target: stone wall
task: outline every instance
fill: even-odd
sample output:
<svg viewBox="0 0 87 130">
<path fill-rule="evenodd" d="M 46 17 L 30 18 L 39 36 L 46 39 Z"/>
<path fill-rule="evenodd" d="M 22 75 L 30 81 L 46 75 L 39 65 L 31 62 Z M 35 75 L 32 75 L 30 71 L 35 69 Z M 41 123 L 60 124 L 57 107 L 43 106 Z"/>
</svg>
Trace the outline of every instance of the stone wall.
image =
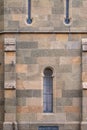
<svg viewBox="0 0 87 130">
<path fill-rule="evenodd" d="M 4 64 L 3 60 L 4 60 L 3 48 L 4 40 L 3 42 L 3 37 L 4 36 L 0 35 L 0 129 L 2 129 L 2 125 L 4 118 L 4 93 L 3 88 L 4 90 L 3 78 L 4 74 L 3 76 L 3 68 Z"/>
<path fill-rule="evenodd" d="M 31 13 L 32 23 L 30 24 L 27 23 L 28 11 L 28 0 L 0 0 L 0 34 L 0 60 L 0 94 L 0 120 L 1 124 L 4 120 L 3 126 L 3 130 L 34 130 L 38 130 L 38 126 L 58 126 L 60 130 L 87 130 L 87 123 L 86 119 L 87 113 L 86 107 L 87 107 L 86 101 L 87 93 L 87 89 L 83 85 L 86 81 L 87 77 L 86 70 L 86 58 L 87 52 L 83 52 L 82 39 L 87 38 L 87 0 L 70 0 L 69 11 L 70 24 L 66 25 L 64 22 L 66 10 L 66 5 L 65 0 L 31 0 Z M 53 67 L 53 113 L 43 113 L 43 72 L 46 67 Z M 4 67 L 4 86 L 3 83 L 3 65 Z M 4 6 L 4 12 L 2 11 Z M 4 42 L 4 47 L 2 46 Z M 2 64 L 4 60 L 4 65 Z M 83 86 L 83 91 L 81 90 Z"/>
<path fill-rule="evenodd" d="M 66 4 L 64 0 L 43 0 L 45 1 L 39 0 L 31 0 L 31 15 L 32 21 L 33 21 L 31 25 L 28 25 L 26 21 L 27 21 L 28 9 L 28 0 L 8 0 L 4 0 L 4 28 L 5 26 L 4 30 L 7 31 L 17 31 L 34 32 L 34 31 L 41 32 L 51 32 L 55 31 L 62 32 L 69 32 L 70 29 L 73 32 L 86 32 L 87 30 L 87 13 L 86 15 L 87 9 L 87 1 L 85 0 L 70 0 L 69 14 L 70 20 L 71 21 L 69 26 L 66 26 L 64 23 L 65 16 Z"/>
<path fill-rule="evenodd" d="M 15 65 L 16 69 L 16 88 L 10 88 L 8 87 L 5 91 L 5 122 L 9 122 L 11 126 L 13 122 L 17 121 L 18 123 L 19 130 L 21 130 L 25 127 L 25 130 L 32 129 L 38 129 L 39 126 L 44 125 L 55 125 L 59 126 L 59 130 L 67 129 L 72 130 L 79 130 L 81 118 L 81 114 L 82 108 L 81 109 L 82 89 L 81 81 L 82 76 L 81 71 L 82 70 L 81 63 L 82 63 L 81 58 L 82 55 L 81 50 L 82 50 L 81 45 L 81 39 L 86 37 L 86 35 L 84 34 L 50 34 L 21 34 L 17 35 L 17 34 L 12 35 L 12 34 L 8 35 L 8 34 L 3 38 L 8 39 L 16 39 L 16 61 Z M 44 69 L 49 66 L 52 67 L 54 71 L 53 86 L 53 113 L 49 114 L 43 113 L 43 73 Z M 12 52 L 5 52 L 6 55 L 7 53 L 5 69 L 11 71 L 10 66 L 13 55 L 14 52 L 10 51 Z M 5 81 L 9 80 L 8 74 L 6 74 Z M 7 130 L 7 126 L 9 127 L 8 123 L 4 125 L 5 130 Z M 71 127 L 73 124 L 73 128 Z"/>
<path fill-rule="evenodd" d="M 4 30 L 4 1 L 2 0 L 0 0 L 0 32 Z"/>
</svg>

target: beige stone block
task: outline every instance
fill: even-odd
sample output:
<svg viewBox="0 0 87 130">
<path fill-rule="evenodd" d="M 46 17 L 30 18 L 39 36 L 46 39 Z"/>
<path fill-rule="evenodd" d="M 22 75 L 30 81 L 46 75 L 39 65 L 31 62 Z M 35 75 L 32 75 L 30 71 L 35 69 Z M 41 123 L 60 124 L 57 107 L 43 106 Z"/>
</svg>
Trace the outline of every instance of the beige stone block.
<svg viewBox="0 0 87 130">
<path fill-rule="evenodd" d="M 36 105 L 37 106 L 41 106 L 41 105 L 43 102 L 44 101 L 40 98 L 26 98 L 26 106 L 30 106 L 28 105 L 32 106 Z"/>
<path fill-rule="evenodd" d="M 75 57 L 73 58 L 72 59 L 72 64 L 81 64 L 81 57 Z"/>
<path fill-rule="evenodd" d="M 3 49 L 3 45 L 0 41 L 0 49 Z"/>
<path fill-rule="evenodd" d="M 74 112 L 79 113 L 81 111 L 80 107 L 70 106 L 66 106 L 65 108 L 64 106 L 64 111 L 70 113 L 72 112 L 73 114 L 73 112 L 76 113 Z"/>
<path fill-rule="evenodd" d="M 16 80 L 16 85 L 17 89 L 21 89 L 20 90 L 25 88 L 23 82 L 25 81 L 20 80 Z"/>
<path fill-rule="evenodd" d="M 37 58 L 37 60 L 38 64 L 42 65 L 46 64 L 51 65 L 55 65 L 56 63 L 56 57 L 51 57 L 53 58 L 49 57 L 41 57 Z"/>
<path fill-rule="evenodd" d="M 16 14 L 12 15 L 13 22 L 14 21 L 19 21 L 20 20 L 21 22 L 22 18 L 22 15 L 20 14 Z"/>
<path fill-rule="evenodd" d="M 60 41 L 53 41 L 51 42 L 50 43 L 50 49 L 65 49 L 65 43 L 62 42 L 62 45 Z"/>
<path fill-rule="evenodd" d="M 40 114 L 42 113 L 37 113 L 37 120 L 41 122 L 52 123 L 65 122 L 66 120 L 66 114 L 64 113 L 55 113 L 57 114 L 53 113 L 44 113 Z"/>
<path fill-rule="evenodd" d="M 83 96 L 86 97 L 87 97 L 87 90 L 84 90 L 83 92 Z"/>
<path fill-rule="evenodd" d="M 71 64 L 72 62 L 72 57 L 60 57 L 59 65 L 67 64 Z"/>
<path fill-rule="evenodd" d="M 5 98 L 14 98 L 16 93 L 15 91 L 11 90 L 6 90 L 4 91 L 5 95 Z"/>
<path fill-rule="evenodd" d="M 42 112 L 42 108 L 43 107 L 34 105 L 32 106 L 21 106 L 23 107 L 18 106 L 17 109 L 17 113 L 37 113 Z"/>
<path fill-rule="evenodd" d="M 17 80 L 17 85 L 16 83 L 17 87 L 17 88 L 22 89 L 42 89 L 41 84 L 42 84 L 41 81 L 31 81 L 25 80 L 27 81 Z"/>
<path fill-rule="evenodd" d="M 73 104 L 71 105 L 76 106 L 80 106 L 81 104 L 81 99 L 79 98 L 73 98 Z"/>
<path fill-rule="evenodd" d="M 17 113 L 17 119 L 20 123 L 20 121 L 27 122 L 31 122 L 34 121 L 32 122 L 36 121 L 36 114 L 34 113 Z"/>
<path fill-rule="evenodd" d="M 63 34 L 59 34 L 57 35 L 56 33 L 56 40 L 62 42 L 66 43 L 64 42 L 68 41 L 68 35 L 67 34 L 61 35 Z"/>
<path fill-rule="evenodd" d="M 12 62 L 13 60 L 15 64 L 16 59 L 15 54 L 15 52 L 5 52 L 5 64 L 11 64 Z"/>
<path fill-rule="evenodd" d="M 38 64 L 30 64 L 29 63 L 28 68 L 27 76 L 34 76 L 38 74 L 40 70 L 40 65 Z M 38 77 L 37 76 L 37 78 L 38 78 Z"/>
<path fill-rule="evenodd" d="M 16 67 L 16 72 L 19 73 L 27 73 L 28 69 L 27 71 L 27 65 L 25 64 L 17 64 Z"/>
<path fill-rule="evenodd" d="M 87 82 L 87 72 L 83 72 L 82 75 L 82 80 L 83 82 Z"/>
<path fill-rule="evenodd" d="M 61 98 L 62 96 L 62 89 L 58 89 L 54 91 L 56 92 L 55 95 L 56 93 L 56 98 Z"/>
<path fill-rule="evenodd" d="M 11 113 L 5 113 L 5 121 L 8 122 L 14 122 L 16 119 L 16 114 L 14 113 L 15 114 Z"/>
</svg>

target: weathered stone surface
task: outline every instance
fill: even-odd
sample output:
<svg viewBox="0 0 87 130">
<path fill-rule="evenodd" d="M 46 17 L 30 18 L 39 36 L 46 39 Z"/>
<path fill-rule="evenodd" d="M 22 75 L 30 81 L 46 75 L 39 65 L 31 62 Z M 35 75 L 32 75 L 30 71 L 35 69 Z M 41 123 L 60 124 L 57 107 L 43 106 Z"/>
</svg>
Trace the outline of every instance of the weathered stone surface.
<svg viewBox="0 0 87 130">
<path fill-rule="evenodd" d="M 62 94 L 64 94 L 62 96 L 67 98 L 78 97 L 82 97 L 82 91 L 80 90 L 64 90 Z"/>
<path fill-rule="evenodd" d="M 56 99 L 56 105 L 59 106 L 71 106 L 72 104 L 72 99 L 64 98 L 58 98 L 60 99 Z"/>
<path fill-rule="evenodd" d="M 17 90 L 17 97 L 41 97 L 41 90 Z"/>
</svg>

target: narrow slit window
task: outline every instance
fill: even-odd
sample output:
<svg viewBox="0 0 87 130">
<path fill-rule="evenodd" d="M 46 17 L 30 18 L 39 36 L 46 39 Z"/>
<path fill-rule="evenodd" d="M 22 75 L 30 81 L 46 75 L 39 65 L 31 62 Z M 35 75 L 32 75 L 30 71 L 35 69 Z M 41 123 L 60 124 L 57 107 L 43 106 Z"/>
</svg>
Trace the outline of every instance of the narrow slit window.
<svg viewBox="0 0 87 130">
<path fill-rule="evenodd" d="M 30 24 L 32 23 L 31 12 L 31 0 L 28 0 L 28 14 L 27 23 Z"/>
<path fill-rule="evenodd" d="M 69 12 L 69 0 L 66 0 L 66 12 L 65 23 L 68 24 L 70 23 Z"/>
<path fill-rule="evenodd" d="M 57 126 L 40 126 L 38 130 L 59 130 L 59 127 Z"/>
<path fill-rule="evenodd" d="M 43 85 L 43 111 L 47 113 L 53 112 L 53 75 L 52 77 L 53 72 L 50 68 L 46 68 L 44 71 Z"/>
</svg>

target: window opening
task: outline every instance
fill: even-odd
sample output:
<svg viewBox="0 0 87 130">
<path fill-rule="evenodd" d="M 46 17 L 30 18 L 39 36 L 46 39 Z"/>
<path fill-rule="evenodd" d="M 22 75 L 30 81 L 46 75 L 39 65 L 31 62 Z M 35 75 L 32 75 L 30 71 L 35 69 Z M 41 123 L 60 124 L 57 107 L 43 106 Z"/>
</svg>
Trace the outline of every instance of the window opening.
<svg viewBox="0 0 87 130">
<path fill-rule="evenodd" d="M 68 24 L 70 23 L 69 12 L 69 0 L 66 0 L 66 14 L 65 23 Z"/>
<path fill-rule="evenodd" d="M 46 68 L 44 71 L 43 85 L 44 89 L 43 87 L 43 111 L 48 113 L 49 112 L 53 112 L 53 75 L 52 77 L 53 72 L 50 68 Z"/>
<path fill-rule="evenodd" d="M 40 125 L 39 130 L 59 130 L 59 127 L 57 126 L 41 126 Z"/>
<path fill-rule="evenodd" d="M 28 16 L 27 23 L 30 24 L 32 23 L 31 14 L 31 0 L 28 0 Z"/>
</svg>

